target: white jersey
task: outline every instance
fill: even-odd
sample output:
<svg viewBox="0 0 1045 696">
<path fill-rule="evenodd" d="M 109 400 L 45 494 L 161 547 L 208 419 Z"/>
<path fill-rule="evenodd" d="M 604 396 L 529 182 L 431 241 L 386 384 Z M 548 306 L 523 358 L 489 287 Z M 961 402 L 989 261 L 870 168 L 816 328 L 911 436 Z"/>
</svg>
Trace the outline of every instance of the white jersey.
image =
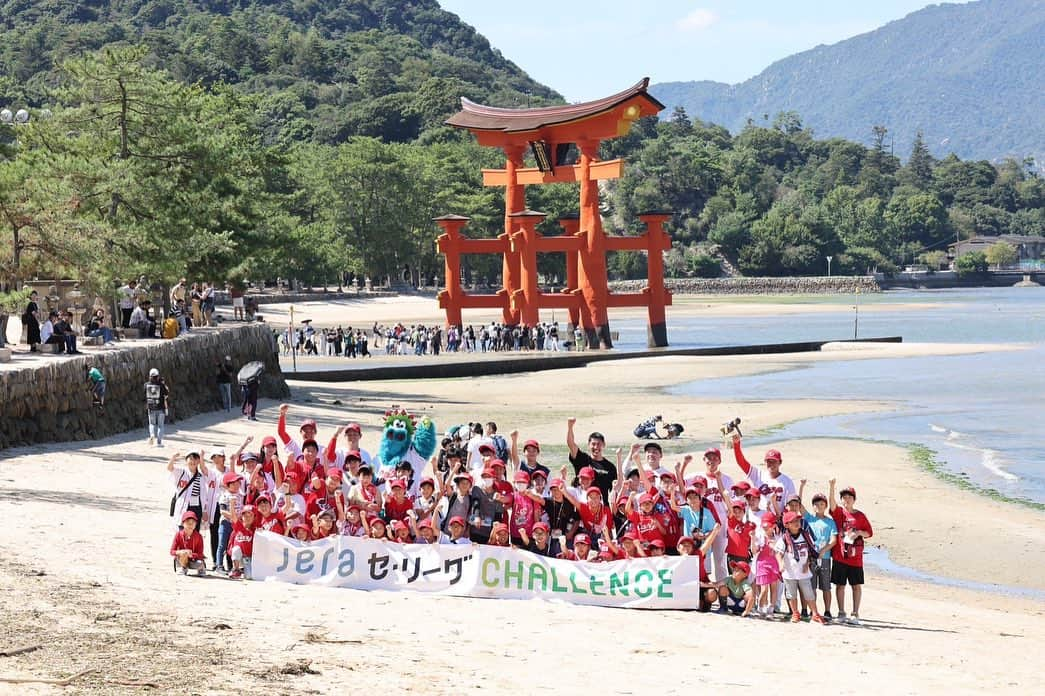
<svg viewBox="0 0 1045 696">
<path fill-rule="evenodd" d="M 724 496 L 719 489 L 716 479 L 706 475 L 707 481 L 707 486 L 705 496 L 714 504 L 719 516 L 720 520 L 725 520 L 730 516 L 730 512 L 727 508 Z M 733 485 L 733 479 L 725 474 L 721 475 L 723 485 L 726 487 L 726 493 L 729 493 Z M 718 536 L 725 536 L 721 534 Z"/>
<path fill-rule="evenodd" d="M 758 488 L 762 494 L 760 500 L 760 510 L 764 511 L 770 509 L 770 495 L 774 496 L 777 502 L 777 511 L 783 511 L 786 500 L 797 492 L 793 482 L 787 475 L 780 473 L 776 479 L 772 478 L 758 467 L 752 466 L 748 475 L 748 479 L 754 487 Z"/>
</svg>

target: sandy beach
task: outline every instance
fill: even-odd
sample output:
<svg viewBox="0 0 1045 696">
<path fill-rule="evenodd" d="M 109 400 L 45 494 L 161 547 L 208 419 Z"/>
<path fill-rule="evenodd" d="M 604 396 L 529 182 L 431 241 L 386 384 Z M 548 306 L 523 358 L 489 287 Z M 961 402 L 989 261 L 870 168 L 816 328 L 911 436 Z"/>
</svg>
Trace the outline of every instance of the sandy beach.
<svg viewBox="0 0 1045 696">
<path fill-rule="evenodd" d="M 42 643 L 34 652 L 0 658 L 0 676 L 60 678 L 91 668 L 67 693 L 139 693 L 141 689 L 116 682 L 151 682 L 159 693 L 333 693 L 347 687 L 447 694 L 541 690 L 674 693 L 705 686 L 804 689 L 817 684 L 842 693 L 971 693 L 1031 691 L 1040 678 L 1037 663 L 1026 658 L 1045 638 L 1045 603 L 1037 598 L 959 589 L 898 578 L 869 567 L 861 627 L 798 625 L 679 612 L 643 612 L 528 601 L 467 599 L 183 577 L 171 573 L 166 459 L 192 446 L 236 448 L 246 436 L 274 434 L 278 403 L 262 400 L 257 424 L 209 413 L 174 424 L 164 450 L 146 447 L 144 430 L 87 445 L 65 444 L 2 452 L 0 456 L 0 513 L 12 529 L 0 537 L 0 590 L 5 598 L 0 650 Z M 292 382 L 290 428 L 306 416 L 316 418 L 323 440 L 349 419 L 364 424 L 363 445 L 376 450 L 379 416 L 393 403 L 432 417 L 440 428 L 482 418 L 542 441 L 542 461 L 555 469 L 566 462 L 565 420 L 577 416 L 579 434 L 598 429 L 607 435 L 608 451 L 631 446 L 631 430 L 640 419 L 660 411 L 687 425 L 686 436 L 664 448 L 669 462 L 714 444 L 719 423 L 740 414 L 750 434 L 815 416 L 890 408 L 889 403 L 813 400 L 740 402 L 725 394 L 715 399 L 667 396 L 662 389 L 683 381 L 777 370 L 810 361 L 961 353 L 1017 346 L 899 345 L 832 347 L 818 354 L 721 358 L 658 358 L 600 363 L 589 367 L 480 379 L 344 384 Z M 810 439 L 773 442 L 783 453 L 785 474 L 808 479 L 807 494 L 826 489 L 829 477 L 854 487 L 877 533 L 872 540 L 900 564 L 941 576 L 1045 591 L 1045 515 L 953 487 L 918 469 L 901 446 L 847 440 Z M 0 684 L 0 693 L 53 693 L 54 686 Z M 374 305 L 352 313 L 368 322 L 389 320 L 388 308 Z M 343 311 L 308 307 L 314 320 Z M 408 319 L 414 305 L 398 304 L 395 317 Z M 725 455 L 724 471 L 739 477 L 732 455 Z M 267 321 L 277 322 L 278 307 L 262 306 Z M 747 447 L 749 459 L 759 458 L 768 445 Z M 434 318 L 430 307 L 418 302 L 417 317 Z M 583 645 L 589 659 L 573 659 Z"/>
</svg>

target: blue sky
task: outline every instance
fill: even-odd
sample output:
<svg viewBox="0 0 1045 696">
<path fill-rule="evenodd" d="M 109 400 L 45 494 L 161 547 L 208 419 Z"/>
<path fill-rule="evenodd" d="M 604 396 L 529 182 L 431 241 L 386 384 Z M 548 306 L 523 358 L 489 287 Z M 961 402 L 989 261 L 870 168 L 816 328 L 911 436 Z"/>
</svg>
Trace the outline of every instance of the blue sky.
<svg viewBox="0 0 1045 696">
<path fill-rule="evenodd" d="M 644 0 L 440 0 L 441 6 L 473 26 L 507 57 L 538 81 L 559 91 L 570 101 L 584 101 L 615 93 L 647 75 L 654 82 L 705 80 L 738 83 L 757 74 L 774 61 L 821 44 L 830 44 L 871 30 L 931 4 L 923 0 Z"/>
</svg>

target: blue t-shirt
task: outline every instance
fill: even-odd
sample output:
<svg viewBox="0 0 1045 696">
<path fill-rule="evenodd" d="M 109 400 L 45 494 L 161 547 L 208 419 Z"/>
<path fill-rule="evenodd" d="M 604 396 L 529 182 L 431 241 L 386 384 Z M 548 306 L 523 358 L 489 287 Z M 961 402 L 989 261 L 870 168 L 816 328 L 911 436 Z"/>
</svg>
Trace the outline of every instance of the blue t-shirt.
<svg viewBox="0 0 1045 696">
<path fill-rule="evenodd" d="M 827 517 L 819 518 L 808 511 L 804 513 L 803 518 L 810 528 L 818 553 L 825 545 L 829 543 L 832 535 L 837 535 L 837 527 L 834 521 L 831 517 Z"/>
<path fill-rule="evenodd" d="M 711 532 L 715 525 L 715 520 L 714 515 L 709 509 L 703 509 L 703 521 L 700 520 L 701 514 L 701 510 L 695 510 L 688 505 L 681 508 L 680 515 L 683 522 L 683 535 L 693 537 L 696 529 L 705 535 Z"/>
</svg>

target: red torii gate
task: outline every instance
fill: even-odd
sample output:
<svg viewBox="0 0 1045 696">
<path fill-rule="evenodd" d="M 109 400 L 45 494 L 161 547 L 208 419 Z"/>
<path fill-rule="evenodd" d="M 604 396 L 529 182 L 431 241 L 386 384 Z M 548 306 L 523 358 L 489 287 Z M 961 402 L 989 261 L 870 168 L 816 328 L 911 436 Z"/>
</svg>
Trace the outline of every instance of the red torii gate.
<svg viewBox="0 0 1045 696">
<path fill-rule="evenodd" d="M 451 214 L 434 219 L 445 230 L 436 243 L 445 260 L 446 288 L 439 293 L 440 307 L 446 309 L 448 325 L 461 325 L 463 308 L 501 308 L 504 324 L 514 326 L 520 323 L 531 326 L 539 322 L 539 309 L 561 308 L 569 311 L 571 325 L 583 327 L 588 347 L 612 347 L 607 311 L 609 307 L 644 306 L 649 310 L 648 345 L 667 346 L 665 306 L 671 304 L 671 295 L 663 283 L 663 251 L 670 249 L 670 240 L 662 225 L 671 215 L 654 213 L 639 216 L 646 226 L 646 234 L 634 237 L 607 237 L 603 230 L 599 211 L 598 180 L 617 179 L 623 174 L 623 160 L 597 161 L 599 142 L 626 134 L 636 119 L 657 114 L 664 106 L 647 93 L 647 77 L 629 89 L 603 99 L 580 104 L 530 109 L 509 109 L 479 105 L 462 97 L 462 110 L 446 121 L 450 125 L 471 130 L 481 145 L 501 148 L 506 156 L 505 170 L 483 170 L 484 186 L 506 186 L 504 232 L 495 239 L 467 239 L 460 232 L 470 218 Z M 580 215 L 558 220 L 565 234 L 546 238 L 535 229 L 546 215 L 525 208 L 525 185 L 580 182 Z M 616 250 L 647 250 L 649 283 L 639 293 L 609 294 L 605 253 Z M 492 295 L 466 295 L 460 284 L 460 254 L 502 254 L 502 288 Z M 542 293 L 538 288 L 537 253 L 558 252 L 567 254 L 567 287 L 559 294 Z M 580 161 L 574 165 L 560 164 L 571 143 L 577 146 Z M 538 168 L 522 168 L 525 150 L 533 152 Z"/>
</svg>

